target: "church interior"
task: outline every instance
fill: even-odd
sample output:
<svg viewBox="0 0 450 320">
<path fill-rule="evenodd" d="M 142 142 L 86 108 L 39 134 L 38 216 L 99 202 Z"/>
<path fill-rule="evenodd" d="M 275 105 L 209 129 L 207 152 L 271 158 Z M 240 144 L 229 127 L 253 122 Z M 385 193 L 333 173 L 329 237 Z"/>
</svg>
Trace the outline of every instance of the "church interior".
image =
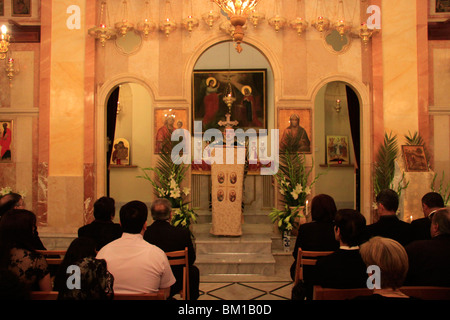
<svg viewBox="0 0 450 320">
<path fill-rule="evenodd" d="M 448 1 L 428 0 L 261 0 L 240 26 L 211 0 L 169 0 L 23 1 L 28 10 L 19 11 L 20 1 L 0 1 L 0 25 L 3 25 L 0 52 L 0 133 L 11 132 L 10 144 L 1 144 L 0 188 L 9 188 L 24 195 L 26 208 L 36 214 L 39 235 L 48 250 L 65 250 L 77 234 L 78 228 L 93 221 L 93 204 L 101 196 L 115 198 L 117 213 L 123 204 L 138 199 L 149 207 L 157 195 L 152 184 L 142 177 L 145 168 L 156 168 L 161 158 L 160 138 L 170 124 L 169 134 L 181 127 L 193 157 L 200 154 L 201 162 L 190 161 L 180 186 L 187 190 L 185 200 L 198 217 L 191 225 L 201 279 L 201 299 L 228 300 L 243 294 L 242 299 L 290 299 L 292 282 L 289 272 L 295 234 L 290 235 L 291 246 L 286 249 L 281 232 L 269 216 L 273 208 L 283 209 L 283 196 L 275 175 L 262 173 L 263 155 L 274 157 L 284 132 L 292 126 L 292 115 L 308 137 L 307 147 L 301 150 L 305 168 L 318 178 L 305 195 L 304 220 L 310 221 L 308 205 L 316 194 L 332 195 L 338 209 L 352 208 L 362 213 L 368 224 L 376 220 L 376 211 L 373 207 L 380 149 L 389 137 L 395 137 L 396 146 L 394 184 L 404 186 L 400 200 L 399 219 L 408 222 L 423 216 L 420 200 L 425 193 L 450 184 L 450 97 L 447 91 L 450 85 L 450 5 Z M 243 129 L 246 133 L 266 131 L 268 141 L 254 145 L 256 167 L 248 168 L 232 200 L 233 208 L 223 207 L 221 213 L 239 211 L 239 234 L 213 234 L 214 206 L 224 205 L 216 195 L 215 171 L 203 161 L 210 143 L 205 132 L 223 132 L 224 128 Z M 425 163 L 422 167 L 407 160 L 407 145 L 421 146 Z M 125 155 L 113 152 L 120 140 Z"/>
</svg>

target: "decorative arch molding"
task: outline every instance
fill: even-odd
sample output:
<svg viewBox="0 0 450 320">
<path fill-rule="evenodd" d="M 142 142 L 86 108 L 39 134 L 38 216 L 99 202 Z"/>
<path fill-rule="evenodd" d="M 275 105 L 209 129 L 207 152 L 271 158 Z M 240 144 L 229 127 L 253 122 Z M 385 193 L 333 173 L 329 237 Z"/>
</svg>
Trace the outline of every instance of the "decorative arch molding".
<svg viewBox="0 0 450 320">
<path fill-rule="evenodd" d="M 319 90 L 328 83 L 337 81 L 345 83 L 351 87 L 358 97 L 360 101 L 361 143 L 361 147 L 360 154 L 361 158 L 360 169 L 360 185 L 361 189 L 360 193 L 361 199 L 361 213 L 370 221 L 371 221 L 373 185 L 372 180 L 372 164 L 373 152 L 372 147 L 373 141 L 373 125 L 372 104 L 371 104 L 369 87 L 353 77 L 347 74 L 335 74 L 321 78 L 312 85 L 308 94 L 308 98 L 311 102 L 311 108 L 313 109 Z"/>
<path fill-rule="evenodd" d="M 106 111 L 105 107 L 110 94 L 114 87 L 123 83 L 134 83 L 143 86 L 148 92 L 152 101 L 152 106 L 157 100 L 155 97 L 155 92 L 157 92 L 154 85 L 152 85 L 147 81 L 137 76 L 129 74 L 120 74 L 111 78 L 100 86 L 97 88 L 97 99 L 95 105 L 96 110 L 95 115 L 95 160 L 96 192 L 97 199 L 101 196 L 106 195 L 106 160 L 105 162 L 106 148 L 105 140 L 106 132 L 106 126 L 105 117 Z"/>
</svg>

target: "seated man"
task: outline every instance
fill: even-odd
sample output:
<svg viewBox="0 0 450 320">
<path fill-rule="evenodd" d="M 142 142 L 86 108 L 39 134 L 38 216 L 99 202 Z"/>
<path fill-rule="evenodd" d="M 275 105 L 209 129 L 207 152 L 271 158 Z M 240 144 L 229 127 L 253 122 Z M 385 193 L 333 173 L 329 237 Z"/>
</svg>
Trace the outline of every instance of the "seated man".
<svg viewBox="0 0 450 320">
<path fill-rule="evenodd" d="M 361 243 L 361 235 L 366 225 L 366 220 L 362 214 L 355 210 L 351 209 L 342 209 L 337 211 L 335 218 L 335 225 L 334 230 L 336 239 L 340 244 L 339 249 L 333 253 L 318 260 L 314 271 L 313 284 L 329 288 L 361 288 L 366 287 L 367 276 L 365 264 L 359 252 L 359 246 Z"/>
<path fill-rule="evenodd" d="M 163 199 L 156 199 L 151 206 L 151 212 L 154 222 L 148 227 L 144 234 L 144 240 L 157 246 L 165 252 L 184 250 L 185 247 L 188 247 L 189 272 L 189 285 L 190 289 L 189 296 L 190 300 L 197 300 L 199 296 L 199 269 L 193 265 L 196 259 L 196 255 L 189 230 L 179 227 L 175 227 L 170 224 L 172 210 L 170 202 L 166 199 L 162 198 Z M 172 270 L 175 277 L 177 279 L 175 284 L 171 288 L 171 297 L 179 292 L 182 288 L 183 270 L 183 266 L 172 266 Z"/>
<path fill-rule="evenodd" d="M 96 243 L 96 250 L 98 251 L 105 245 L 121 237 L 122 235 L 122 229 L 120 225 L 112 221 L 115 215 L 115 202 L 113 198 L 105 197 L 101 197 L 95 202 L 93 207 L 94 211 L 93 213 L 95 220 L 91 223 L 84 226 L 78 229 L 78 237 L 85 237 L 93 239 Z"/>
<path fill-rule="evenodd" d="M 143 235 L 147 227 L 148 208 L 142 201 L 131 201 L 120 208 L 120 221 L 123 232 L 122 237 L 107 244 L 97 253 L 97 259 L 106 259 L 108 271 L 114 276 L 114 292 L 119 293 L 156 293 L 160 289 L 165 291 L 168 297 L 170 293 L 170 286 L 174 284 L 176 280 L 172 272 L 166 254 L 160 249 L 144 240 Z"/>
<path fill-rule="evenodd" d="M 439 193 L 435 192 L 429 192 L 422 197 L 422 209 L 424 214 L 424 218 L 417 219 L 411 222 L 411 226 L 413 231 L 413 236 L 414 240 L 424 240 L 431 239 L 430 229 L 431 225 L 431 217 L 434 212 L 441 208 L 445 208 L 444 202 L 442 197 Z"/>
<path fill-rule="evenodd" d="M 411 225 L 403 221 L 399 220 L 396 214 L 399 204 L 399 199 L 397 194 L 394 190 L 388 189 L 384 189 L 376 196 L 377 209 L 377 213 L 379 217 L 379 221 L 367 226 L 365 235 L 366 241 L 372 237 L 379 236 L 393 239 L 405 246 L 413 240 Z"/>
<path fill-rule="evenodd" d="M 450 287 L 450 208 L 442 208 L 435 212 L 432 217 L 430 230 L 431 240 L 421 240 L 415 241 L 406 247 L 409 260 L 409 268 L 406 280 L 405 285 L 410 286 L 437 286 Z"/>
</svg>

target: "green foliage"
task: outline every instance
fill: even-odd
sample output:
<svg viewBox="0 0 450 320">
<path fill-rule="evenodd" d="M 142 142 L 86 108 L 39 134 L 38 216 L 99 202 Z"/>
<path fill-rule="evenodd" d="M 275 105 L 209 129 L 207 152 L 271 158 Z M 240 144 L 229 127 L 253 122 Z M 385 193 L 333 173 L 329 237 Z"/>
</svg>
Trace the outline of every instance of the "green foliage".
<svg viewBox="0 0 450 320">
<path fill-rule="evenodd" d="M 402 190 L 406 189 L 410 182 L 405 182 L 405 174 L 403 173 L 401 179 L 396 188 L 393 182 L 395 174 L 395 162 L 397 158 L 398 154 L 397 135 L 392 135 L 392 131 L 389 135 L 385 133 L 383 144 L 380 147 L 377 154 L 375 159 L 374 174 L 374 192 L 376 196 L 380 191 L 387 189 L 392 189 L 397 192 L 400 198 Z"/>
<path fill-rule="evenodd" d="M 175 226 L 181 225 L 183 227 L 188 228 L 192 221 L 196 224 L 197 216 L 193 209 L 189 209 L 189 203 L 185 202 L 185 198 L 190 192 L 190 188 L 185 188 L 181 189 L 181 184 L 185 177 L 189 166 L 182 163 L 177 164 L 177 159 L 172 159 L 172 149 L 179 142 L 172 142 L 169 137 L 163 144 L 156 168 L 141 168 L 143 175 L 136 177 L 138 178 L 142 178 L 150 182 L 153 187 L 155 196 L 159 198 L 165 198 L 170 201 L 173 209 L 173 215 L 171 223 Z M 152 178 L 152 173 L 155 173 L 155 178 Z M 178 159 L 178 154 L 174 156 Z"/>
<path fill-rule="evenodd" d="M 447 206 L 450 200 L 450 180 L 444 187 L 445 179 L 445 172 L 442 172 L 442 177 L 439 182 L 439 186 L 437 190 L 435 187 L 435 183 L 438 175 L 436 172 L 435 174 L 432 181 L 431 186 L 430 186 L 432 191 L 435 192 L 439 193 L 442 197 L 444 201 L 444 204 Z"/>
</svg>

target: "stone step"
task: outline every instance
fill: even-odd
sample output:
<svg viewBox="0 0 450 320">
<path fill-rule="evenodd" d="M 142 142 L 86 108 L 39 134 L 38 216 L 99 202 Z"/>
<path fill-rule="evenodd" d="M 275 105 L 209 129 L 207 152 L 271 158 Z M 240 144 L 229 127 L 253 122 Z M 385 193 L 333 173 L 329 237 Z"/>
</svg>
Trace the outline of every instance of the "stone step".
<svg viewBox="0 0 450 320">
<path fill-rule="evenodd" d="M 271 222 L 269 217 L 268 216 L 270 210 L 267 210 L 263 211 L 245 211 L 244 214 L 244 223 L 255 224 L 270 224 Z M 212 214 L 211 210 L 195 210 L 198 215 L 197 223 L 201 224 L 204 223 L 211 223 L 212 219 Z"/>
<path fill-rule="evenodd" d="M 198 254 L 195 265 L 199 268 L 201 276 L 216 275 L 228 275 L 237 274 L 271 276 L 275 274 L 275 267 L 276 261 L 272 254 L 238 253 L 213 253 L 209 254 Z"/>
<path fill-rule="evenodd" d="M 272 250 L 272 241 L 269 236 L 260 234 L 246 234 L 239 237 L 220 237 L 207 234 L 200 234 L 196 236 L 195 242 L 197 254 L 224 253 L 258 253 L 271 254 Z"/>
</svg>

